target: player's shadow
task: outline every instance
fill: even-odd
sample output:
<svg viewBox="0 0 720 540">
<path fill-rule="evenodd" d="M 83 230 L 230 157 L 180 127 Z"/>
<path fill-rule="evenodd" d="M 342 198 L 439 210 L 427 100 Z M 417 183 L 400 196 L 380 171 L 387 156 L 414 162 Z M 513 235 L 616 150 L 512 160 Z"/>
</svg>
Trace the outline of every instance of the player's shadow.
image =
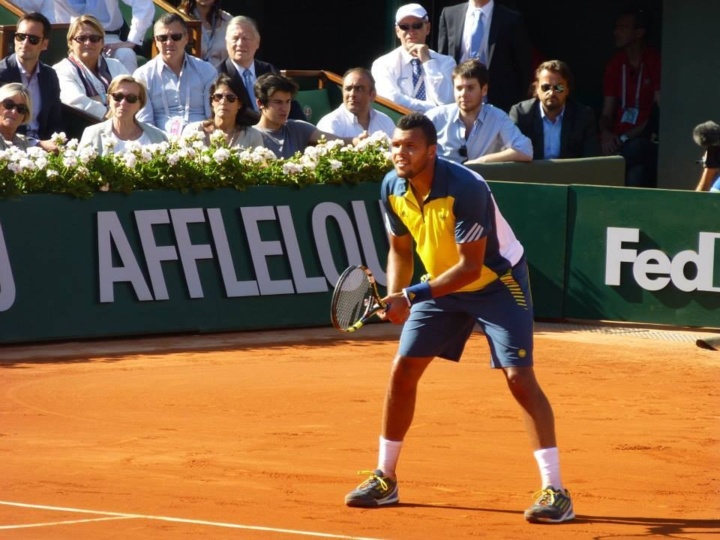
<svg viewBox="0 0 720 540">
<path fill-rule="evenodd" d="M 585 523 L 610 524 L 639 527 L 637 533 L 629 535 L 624 534 L 622 538 L 665 537 L 676 538 L 680 535 L 715 535 L 720 534 L 720 520 L 704 519 L 658 518 L 615 516 L 597 516 L 585 514 L 576 514 L 575 520 L 560 525 L 567 525 Z M 524 512 L 513 510 L 503 510 L 474 507 L 449 505 L 410 503 L 405 502 L 397 505 L 410 508 L 430 508 L 483 512 L 501 514 L 513 514 L 521 516 Z M 592 540 L 601 540 L 606 536 L 594 536 Z M 559 524 L 552 524 L 553 527 Z"/>
</svg>

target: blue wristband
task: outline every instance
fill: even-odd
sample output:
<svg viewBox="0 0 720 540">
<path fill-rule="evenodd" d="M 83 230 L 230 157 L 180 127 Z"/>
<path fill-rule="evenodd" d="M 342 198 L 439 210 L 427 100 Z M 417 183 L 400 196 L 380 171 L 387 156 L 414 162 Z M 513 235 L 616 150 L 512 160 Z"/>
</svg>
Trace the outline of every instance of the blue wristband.
<svg viewBox="0 0 720 540">
<path fill-rule="evenodd" d="M 422 282 L 403 289 L 403 294 L 410 305 L 414 305 L 414 304 L 432 299 L 432 291 L 428 282 Z"/>
</svg>

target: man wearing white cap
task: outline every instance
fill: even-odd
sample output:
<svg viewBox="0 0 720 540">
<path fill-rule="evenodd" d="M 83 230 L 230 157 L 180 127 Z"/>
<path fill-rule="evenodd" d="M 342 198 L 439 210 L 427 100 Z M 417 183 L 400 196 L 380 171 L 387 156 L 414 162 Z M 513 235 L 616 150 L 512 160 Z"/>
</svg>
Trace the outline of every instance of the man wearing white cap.
<svg viewBox="0 0 720 540">
<path fill-rule="evenodd" d="M 426 43 L 430 30 L 427 11 L 420 4 L 412 3 L 401 6 L 397 11 L 395 19 L 395 32 L 402 45 L 391 52 L 373 61 L 371 72 L 376 81 L 377 94 L 414 111 L 424 112 L 438 105 L 450 103 L 454 101 L 451 75 L 456 63 L 452 57 L 440 54 L 430 49 Z"/>
</svg>

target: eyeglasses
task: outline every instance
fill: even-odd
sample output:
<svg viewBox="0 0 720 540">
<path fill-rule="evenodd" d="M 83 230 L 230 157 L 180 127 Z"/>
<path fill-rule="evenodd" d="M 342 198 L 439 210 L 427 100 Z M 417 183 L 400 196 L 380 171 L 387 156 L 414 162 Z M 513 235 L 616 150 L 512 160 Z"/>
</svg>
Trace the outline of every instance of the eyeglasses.
<svg viewBox="0 0 720 540">
<path fill-rule="evenodd" d="M 16 103 L 10 99 L 6 99 L 1 102 L 2 106 L 5 110 L 10 111 L 17 110 L 18 114 L 27 115 L 29 111 L 28 107 L 24 104 Z"/>
<path fill-rule="evenodd" d="M 22 33 L 15 33 L 15 41 L 19 42 L 23 42 L 27 39 L 32 45 L 37 45 L 42 41 L 43 37 L 30 34 Z"/>
<path fill-rule="evenodd" d="M 227 102 L 231 103 L 235 103 L 238 99 L 237 95 L 231 94 L 216 93 L 212 95 L 212 100 L 217 103 L 218 103 L 223 100 L 223 97 Z"/>
<path fill-rule="evenodd" d="M 562 94 L 565 90 L 565 86 L 561 84 L 557 84 L 553 85 L 549 84 L 543 84 L 539 86 L 542 91 L 543 92 L 547 92 L 552 89 L 556 92 L 554 93 Z"/>
<path fill-rule="evenodd" d="M 406 32 L 410 30 L 410 29 L 415 30 L 419 30 L 423 28 L 425 23 L 423 22 L 418 22 L 420 23 L 404 24 L 397 24 L 397 27 L 401 29 L 402 31 Z"/>
<path fill-rule="evenodd" d="M 464 159 L 462 159 L 462 163 L 466 162 L 468 158 L 468 154 L 466 145 L 462 145 L 458 150 L 459 156 Z"/>
<path fill-rule="evenodd" d="M 116 93 L 112 93 L 111 96 L 116 103 L 120 103 L 124 99 L 130 104 L 135 104 L 139 100 L 139 96 L 134 94 L 123 94 L 121 91 Z"/>
<path fill-rule="evenodd" d="M 83 44 L 88 42 L 95 44 L 101 41 L 105 38 L 101 35 L 80 35 L 73 38 L 72 39 L 78 43 L 82 43 Z"/>
<path fill-rule="evenodd" d="M 169 38 L 170 39 L 175 42 L 179 41 L 184 37 L 184 33 L 175 33 L 171 34 L 166 34 L 156 35 L 155 38 L 156 41 L 163 43 L 167 42 Z"/>
</svg>

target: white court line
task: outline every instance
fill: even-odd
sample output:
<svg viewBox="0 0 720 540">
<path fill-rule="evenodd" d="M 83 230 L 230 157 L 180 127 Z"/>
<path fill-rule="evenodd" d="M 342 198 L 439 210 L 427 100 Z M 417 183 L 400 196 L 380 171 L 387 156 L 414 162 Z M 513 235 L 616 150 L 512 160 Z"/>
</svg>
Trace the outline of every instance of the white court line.
<svg viewBox="0 0 720 540">
<path fill-rule="evenodd" d="M 349 540 L 381 540 L 376 538 L 362 537 L 357 537 L 324 533 L 265 527 L 244 525 L 228 523 L 170 517 L 103 511 L 98 511 L 74 508 L 60 507 L 30 504 L 7 501 L 0 501 L 0 505 L 12 506 L 17 507 L 86 514 L 94 514 L 107 516 L 111 516 L 122 519 L 140 519 L 209 526 L 227 528 L 248 530 L 305 536 L 309 536 L 323 538 L 331 538 Z"/>
<path fill-rule="evenodd" d="M 93 522 L 110 521 L 115 520 L 132 519 L 131 517 L 122 516 L 118 517 L 108 517 L 79 520 L 74 520 L 51 522 L 46 522 L 29 524 L 15 525 L 1 525 L 0 530 L 20 529 L 61 525 L 76 524 Z"/>
</svg>

